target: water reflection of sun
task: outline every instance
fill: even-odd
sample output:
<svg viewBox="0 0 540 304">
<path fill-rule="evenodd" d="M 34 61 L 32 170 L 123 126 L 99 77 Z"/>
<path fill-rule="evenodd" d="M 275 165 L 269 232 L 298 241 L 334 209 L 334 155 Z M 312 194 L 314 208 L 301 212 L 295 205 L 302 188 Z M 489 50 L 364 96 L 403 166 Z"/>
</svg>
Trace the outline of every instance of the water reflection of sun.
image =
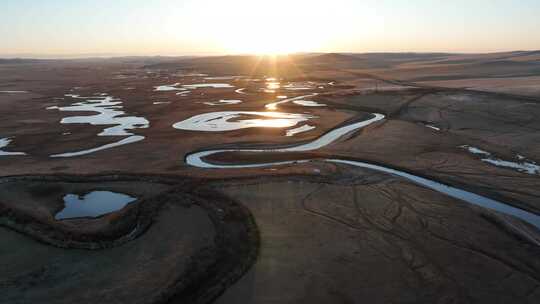
<svg viewBox="0 0 540 304">
<path fill-rule="evenodd" d="M 297 121 L 289 119 L 282 119 L 277 118 L 273 119 L 258 119 L 248 120 L 244 121 L 246 124 L 251 125 L 258 127 L 271 128 L 283 128 L 295 126 L 297 123 Z"/>
</svg>

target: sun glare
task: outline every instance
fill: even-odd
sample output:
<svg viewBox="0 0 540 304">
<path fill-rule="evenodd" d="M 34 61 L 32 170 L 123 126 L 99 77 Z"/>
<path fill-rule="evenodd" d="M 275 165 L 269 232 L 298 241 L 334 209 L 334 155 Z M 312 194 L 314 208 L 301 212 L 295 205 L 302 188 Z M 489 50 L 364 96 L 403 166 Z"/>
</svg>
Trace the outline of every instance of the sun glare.
<svg viewBox="0 0 540 304">
<path fill-rule="evenodd" d="M 314 40 L 310 42 L 308 38 L 311 35 L 296 33 L 294 29 L 281 24 L 264 24 L 266 25 L 249 28 L 251 27 L 242 28 L 242 36 L 229 37 L 231 38 L 223 43 L 226 50 L 235 53 L 247 53 L 263 55 L 281 55 L 311 50 L 314 46 Z"/>
<path fill-rule="evenodd" d="M 210 34 L 223 50 L 230 53 L 246 53 L 262 55 L 282 55 L 291 53 L 312 51 L 319 47 L 320 39 L 319 24 L 314 24 L 315 17 L 304 13 L 305 7 L 313 7 L 312 3 L 307 1 L 289 1 L 275 0 L 264 6 L 245 0 L 235 0 L 233 4 L 227 1 L 220 2 L 214 11 L 220 14 L 213 15 L 205 21 L 200 30 L 206 35 Z"/>
</svg>

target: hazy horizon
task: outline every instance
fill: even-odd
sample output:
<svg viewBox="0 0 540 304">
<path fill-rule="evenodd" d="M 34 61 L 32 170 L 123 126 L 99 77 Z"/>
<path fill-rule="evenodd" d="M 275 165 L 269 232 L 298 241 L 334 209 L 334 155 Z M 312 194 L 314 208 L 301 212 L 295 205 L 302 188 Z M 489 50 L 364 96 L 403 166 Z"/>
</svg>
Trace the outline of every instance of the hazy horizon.
<svg viewBox="0 0 540 304">
<path fill-rule="evenodd" d="M 0 17 L 5 25 L 0 30 L 0 37 L 4 42 L 0 47 L 0 57 L 76 58 L 85 57 L 213 55 L 263 53 L 322 52 L 360 53 L 379 52 L 423 52 L 478 53 L 540 49 L 540 35 L 530 35 L 540 28 L 540 2 L 529 0 L 519 2 L 502 0 L 460 1 L 437 3 L 425 0 L 417 1 L 412 6 L 408 1 L 338 0 L 330 2 L 294 1 L 256 1 L 238 0 L 226 1 L 196 0 L 118 1 L 112 2 L 99 0 L 89 3 L 61 0 L 44 1 L 22 0 L 7 0 L 0 4 Z"/>
<path fill-rule="evenodd" d="M 56 59 L 60 60 L 65 59 L 80 59 L 103 58 L 141 57 L 201 57 L 224 56 L 266 56 L 266 54 L 248 53 L 221 53 L 202 52 L 200 53 L 189 53 L 167 54 L 141 54 L 119 53 L 98 53 L 62 54 L 35 54 L 31 53 L 9 54 L 0 54 L 0 59 L 48 59 L 52 60 Z M 521 49 L 497 51 L 475 52 L 461 52 L 439 51 L 384 51 L 352 52 L 345 51 L 337 52 L 330 51 L 324 52 L 296 52 L 280 55 L 316 54 L 330 54 L 334 53 L 339 54 L 382 54 L 386 53 L 390 54 L 395 53 L 400 53 L 404 54 L 408 53 L 415 54 L 426 54 L 435 53 L 460 55 L 489 54 L 521 52 L 533 52 L 540 51 L 540 47 L 539 49 Z"/>
<path fill-rule="evenodd" d="M 111 58 L 136 57 L 172 57 L 187 57 L 238 56 L 268 56 L 264 54 L 248 53 L 214 53 L 162 54 L 136 54 L 122 53 L 70 54 L 56 55 L 58 54 L 37 54 L 24 53 L 20 54 L 0 54 L 0 59 L 21 59 L 54 60 L 81 59 L 104 58 L 104 59 Z M 334 53 L 339 54 L 382 54 L 386 53 L 390 54 L 394 53 L 398 54 L 399 53 L 405 54 L 409 53 L 414 54 L 426 54 L 435 53 L 460 55 L 489 54 L 503 53 L 522 52 L 533 52 L 540 51 L 540 49 L 531 49 L 529 50 L 515 50 L 486 52 L 451 52 L 437 51 L 432 52 L 426 51 L 422 52 L 408 51 L 393 51 L 388 52 L 384 51 L 362 52 L 297 52 L 289 54 L 282 54 L 285 55 L 312 54 L 330 54 Z"/>
</svg>

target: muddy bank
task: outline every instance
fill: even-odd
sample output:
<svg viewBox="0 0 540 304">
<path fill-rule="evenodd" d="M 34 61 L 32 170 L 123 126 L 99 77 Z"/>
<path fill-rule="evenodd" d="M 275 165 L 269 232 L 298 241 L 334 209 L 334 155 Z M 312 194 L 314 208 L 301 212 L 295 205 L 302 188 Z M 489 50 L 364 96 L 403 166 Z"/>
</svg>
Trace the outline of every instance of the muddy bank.
<svg viewBox="0 0 540 304">
<path fill-rule="evenodd" d="M 256 258 L 258 247 L 258 236 L 255 224 L 249 212 L 242 206 L 216 192 L 192 190 L 201 181 L 182 179 L 170 179 L 153 176 L 144 177 L 126 176 L 32 176 L 4 178 L 0 184 L 3 190 L 0 234 L 6 250 L 0 251 L 3 273 L 0 283 L 3 303 L 24 303 L 45 301 L 49 303 L 88 303 L 115 301 L 137 303 L 162 303 L 172 301 L 195 303 L 207 303 L 220 294 L 246 271 Z M 120 210 L 100 217 L 58 221 L 54 221 L 52 211 L 58 209 L 59 193 L 85 191 L 91 189 L 106 189 L 126 192 L 139 197 L 139 201 Z"/>
</svg>

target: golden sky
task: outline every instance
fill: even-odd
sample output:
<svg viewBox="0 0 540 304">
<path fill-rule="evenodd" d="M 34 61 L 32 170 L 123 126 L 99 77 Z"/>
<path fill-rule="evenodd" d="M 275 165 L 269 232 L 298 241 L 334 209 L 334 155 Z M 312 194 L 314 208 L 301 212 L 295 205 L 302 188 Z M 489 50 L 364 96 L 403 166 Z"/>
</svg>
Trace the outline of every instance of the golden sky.
<svg viewBox="0 0 540 304">
<path fill-rule="evenodd" d="M 413 1 L 335 0 L 331 1 L 283 0 L 264 1 L 232 0 L 227 1 L 205 0 L 157 0 L 151 1 L 135 0 L 97 1 L 37 0 L 2 0 L 0 4 L 0 16 L 3 25 L 0 29 L 0 55 L 19 54 L 60 55 L 106 54 L 129 55 L 157 55 L 316 52 L 436 51 L 459 52 L 478 52 L 540 49 L 540 0 L 512 1 L 501 0 L 451 1 L 423 0 Z"/>
</svg>

